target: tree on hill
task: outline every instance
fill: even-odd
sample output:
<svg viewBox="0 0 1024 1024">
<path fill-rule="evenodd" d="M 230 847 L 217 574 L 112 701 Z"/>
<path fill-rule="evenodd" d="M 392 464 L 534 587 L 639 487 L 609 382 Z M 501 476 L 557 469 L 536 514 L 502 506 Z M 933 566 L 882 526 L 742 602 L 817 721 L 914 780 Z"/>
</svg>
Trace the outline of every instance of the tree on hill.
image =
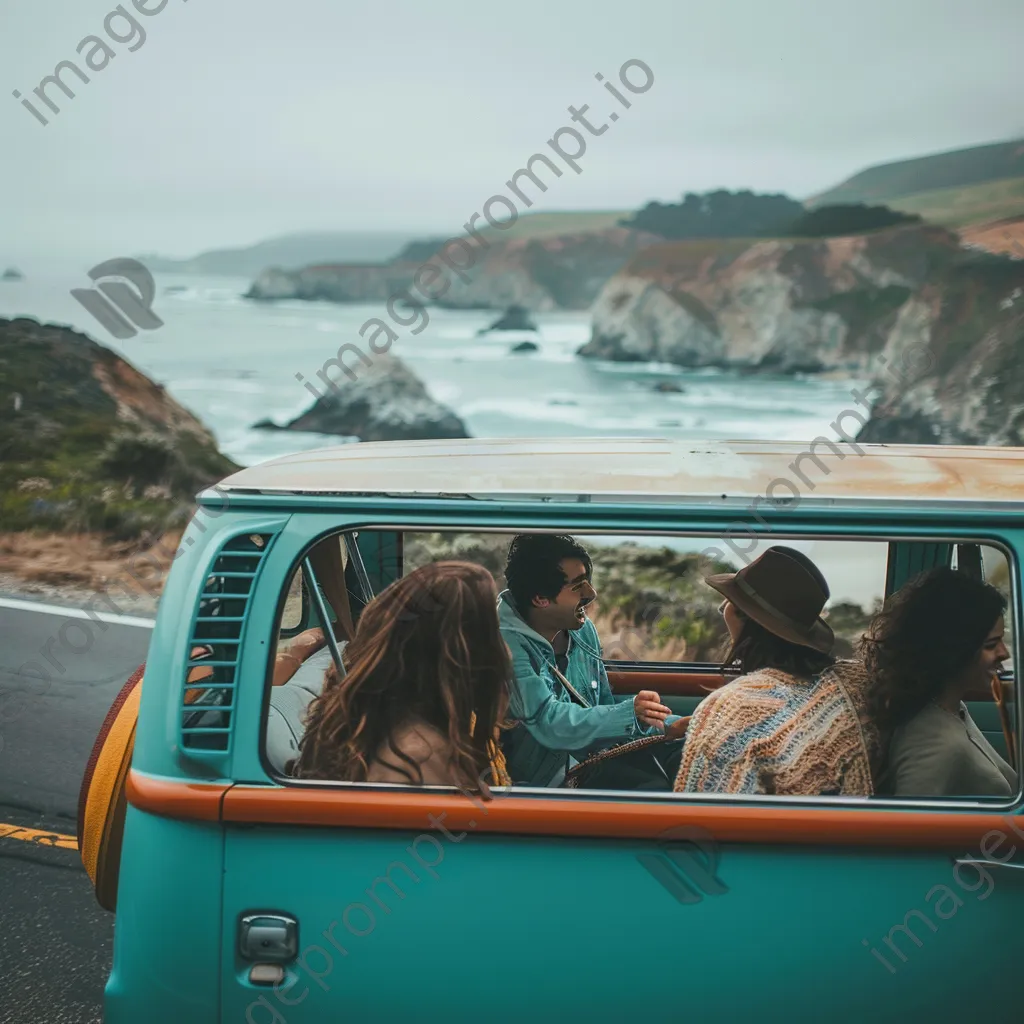
<svg viewBox="0 0 1024 1024">
<path fill-rule="evenodd" d="M 806 213 L 802 203 L 782 194 L 756 194 L 748 190 L 733 193 L 726 190 L 718 190 L 705 194 L 687 193 L 680 204 L 650 203 L 632 217 L 621 222 L 625 226 L 659 235 L 667 239 L 764 237 L 778 234 L 778 226 L 792 223 Z"/>
<path fill-rule="evenodd" d="M 834 237 L 854 235 L 904 224 L 921 223 L 921 217 L 897 211 L 885 206 L 870 206 L 860 203 L 825 206 L 804 213 L 786 228 L 778 233 L 790 237 Z"/>
<path fill-rule="evenodd" d="M 680 204 L 650 203 L 632 217 L 621 222 L 625 226 L 655 234 L 670 240 L 738 238 L 833 237 L 854 235 L 903 224 L 920 223 L 920 216 L 896 211 L 885 206 L 870 206 L 860 203 L 833 205 L 808 210 L 801 203 L 782 194 L 756 194 L 750 191 L 733 192 L 719 190 L 705 194 L 687 193 Z"/>
</svg>

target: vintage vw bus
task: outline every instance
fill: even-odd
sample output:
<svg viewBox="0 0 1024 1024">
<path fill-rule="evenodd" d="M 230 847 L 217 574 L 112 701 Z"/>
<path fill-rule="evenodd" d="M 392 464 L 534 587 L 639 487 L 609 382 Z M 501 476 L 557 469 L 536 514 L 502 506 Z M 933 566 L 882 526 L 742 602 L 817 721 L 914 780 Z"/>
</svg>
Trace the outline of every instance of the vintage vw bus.
<svg viewBox="0 0 1024 1024">
<path fill-rule="evenodd" d="M 859 446 L 820 439 L 814 444 L 735 442 L 697 445 L 657 440 L 509 440 L 360 444 L 298 454 L 240 471 L 204 495 L 166 584 L 141 685 L 127 685 L 104 726 L 83 787 L 79 843 L 101 902 L 117 911 L 113 968 L 106 990 L 106 1022 L 297 1024 L 319 1021 L 552 1021 L 571 1020 L 966 1021 L 1019 1019 L 1024 934 L 1024 820 L 1019 786 L 1010 798 L 777 797 L 510 787 L 488 802 L 445 788 L 298 781 L 285 773 L 307 706 L 374 594 L 419 563 L 452 554 L 500 569 L 503 546 L 515 532 L 570 532 L 589 547 L 597 592 L 614 581 L 618 603 L 599 619 L 610 681 L 617 694 L 653 688 L 681 715 L 724 680 L 705 640 L 708 617 L 679 625 L 703 600 L 698 570 L 744 563 L 775 541 L 808 550 L 832 585 L 831 620 L 853 637 L 879 602 L 919 570 L 943 564 L 986 577 L 1008 595 L 1007 643 L 1016 664 L 1024 541 L 1024 449 Z M 971 714 L 1003 757 L 1020 750 L 1021 714 L 1009 670 L 1000 685 L 968 695 Z M 275 653 L 310 626 L 322 626 L 328 640 L 286 701 L 271 690 Z M 679 571 L 678 592 L 625 598 L 667 565 Z"/>
</svg>

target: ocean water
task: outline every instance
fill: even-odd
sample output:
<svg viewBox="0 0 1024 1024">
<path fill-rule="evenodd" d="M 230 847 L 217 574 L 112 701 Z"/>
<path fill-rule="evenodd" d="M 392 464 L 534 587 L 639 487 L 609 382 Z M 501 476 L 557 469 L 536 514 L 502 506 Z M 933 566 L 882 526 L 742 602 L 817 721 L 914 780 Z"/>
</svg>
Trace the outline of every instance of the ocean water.
<svg viewBox="0 0 1024 1024">
<path fill-rule="evenodd" d="M 540 336 L 504 333 L 477 336 L 477 331 L 497 318 L 496 312 L 430 309 L 428 326 L 416 337 L 403 328 L 391 351 L 407 362 L 437 399 L 453 408 L 473 436 L 647 436 L 686 439 L 758 439 L 809 440 L 823 432 L 835 436 L 830 424 L 843 409 L 854 407 L 850 392 L 863 381 L 773 376 L 749 376 L 660 365 L 606 363 L 577 358 L 574 353 L 590 336 L 589 314 L 564 312 L 535 315 Z M 312 379 L 343 342 L 354 341 L 365 351 L 357 329 L 370 316 L 388 317 L 382 305 L 343 305 L 294 301 L 263 304 L 242 299 L 248 279 L 158 275 L 154 310 L 165 326 L 121 342 L 113 338 L 68 293 L 89 283 L 84 273 L 79 276 L 33 275 L 20 282 L 0 282 L 0 316 L 25 316 L 75 327 L 113 349 L 160 384 L 212 430 L 222 450 L 240 464 L 252 464 L 284 453 L 346 442 L 338 436 L 253 430 L 251 425 L 267 416 L 282 424 L 309 406 L 314 399 L 294 375 Z M 526 337 L 538 343 L 538 353 L 510 355 L 511 346 Z M 680 386 L 681 393 L 660 393 L 653 388 L 665 380 Z"/>
</svg>

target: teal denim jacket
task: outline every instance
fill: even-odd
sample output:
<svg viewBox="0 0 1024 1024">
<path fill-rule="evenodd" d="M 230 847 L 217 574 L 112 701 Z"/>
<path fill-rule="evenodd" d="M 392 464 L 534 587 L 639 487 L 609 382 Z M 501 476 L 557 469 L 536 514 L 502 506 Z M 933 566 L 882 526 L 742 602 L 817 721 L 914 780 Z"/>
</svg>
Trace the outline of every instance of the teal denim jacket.
<svg viewBox="0 0 1024 1024">
<path fill-rule="evenodd" d="M 609 746 L 660 732 L 656 727 L 642 727 L 635 717 L 632 698 L 617 700 L 610 689 L 596 628 L 590 620 L 569 634 L 568 663 L 565 676 L 590 707 L 583 707 L 574 701 L 555 674 L 556 658 L 552 644 L 531 628 L 519 614 L 507 590 L 500 595 L 499 616 L 501 632 L 512 653 L 514 676 L 509 714 L 520 723 L 502 736 L 502 745 L 514 784 L 542 787 L 558 785 L 564 776 L 570 755 L 578 760 Z M 679 716 L 670 716 L 668 725 Z"/>
</svg>

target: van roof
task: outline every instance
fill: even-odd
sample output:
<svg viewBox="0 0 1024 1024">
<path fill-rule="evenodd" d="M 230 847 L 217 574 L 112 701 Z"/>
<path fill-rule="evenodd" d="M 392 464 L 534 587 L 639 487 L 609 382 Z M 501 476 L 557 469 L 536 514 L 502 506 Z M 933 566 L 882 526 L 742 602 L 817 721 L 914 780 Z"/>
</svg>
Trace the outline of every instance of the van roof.
<svg viewBox="0 0 1024 1024">
<path fill-rule="evenodd" d="M 806 498 L 831 504 L 889 501 L 1024 504 L 1024 448 L 973 446 L 862 445 L 819 437 L 814 442 L 730 441 L 705 442 L 618 438 L 477 439 L 355 443 L 296 453 L 241 470 L 222 481 L 221 488 L 234 493 L 322 495 L 378 495 L 416 497 L 468 497 L 497 500 L 519 498 L 654 501 L 748 501 L 765 494 L 772 504 L 788 504 Z"/>
</svg>

